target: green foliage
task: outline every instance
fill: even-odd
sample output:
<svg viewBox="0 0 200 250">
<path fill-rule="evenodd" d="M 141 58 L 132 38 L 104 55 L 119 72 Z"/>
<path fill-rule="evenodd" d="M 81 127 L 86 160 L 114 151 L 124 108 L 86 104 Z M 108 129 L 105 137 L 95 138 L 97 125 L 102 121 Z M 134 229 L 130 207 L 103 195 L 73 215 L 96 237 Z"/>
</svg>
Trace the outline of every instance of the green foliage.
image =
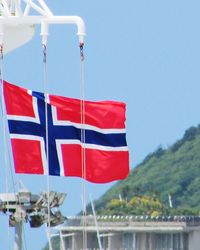
<svg viewBox="0 0 200 250">
<path fill-rule="evenodd" d="M 118 199 L 119 195 L 125 200 L 131 200 L 132 197 L 137 196 L 142 196 L 146 195 L 158 198 L 165 207 L 169 207 L 168 195 L 171 194 L 173 206 L 177 213 L 193 213 L 197 214 L 200 209 L 200 125 L 197 127 L 192 127 L 186 131 L 182 139 L 178 141 L 169 148 L 164 150 L 161 146 L 154 152 L 148 155 L 141 164 L 134 168 L 127 179 L 117 183 L 106 192 L 100 199 L 95 202 L 96 209 L 102 212 L 108 210 L 107 204 L 113 199 Z"/>
<path fill-rule="evenodd" d="M 199 215 L 199 210 L 197 209 L 193 209 L 189 207 L 181 207 L 183 208 L 172 209 L 170 214 L 180 216 L 185 215 L 189 216 L 187 215 L 194 216 Z"/>
<path fill-rule="evenodd" d="M 127 209 L 127 202 L 125 200 L 113 199 L 107 204 L 106 209 L 106 214 L 104 210 L 103 209 L 102 214 L 117 215 L 115 214 L 119 215 L 123 215 L 128 212 Z"/>
<path fill-rule="evenodd" d="M 194 138 L 200 134 L 200 125 L 197 127 L 192 127 L 185 131 L 185 133 L 182 139 L 177 141 L 171 148 L 172 152 L 174 152 L 178 150 L 186 141 L 190 141 L 194 139 Z"/>
<path fill-rule="evenodd" d="M 167 214 L 168 208 L 165 207 L 157 198 L 149 196 L 133 196 L 129 201 L 116 199 L 112 199 L 106 206 L 106 208 L 101 211 L 100 212 L 99 210 L 100 214 L 109 215 L 146 215 L 155 216 L 163 214 Z"/>
<path fill-rule="evenodd" d="M 161 201 L 153 195 L 154 196 L 149 196 L 145 195 L 143 196 L 135 196 L 128 201 L 126 200 L 113 199 L 109 202 L 107 204 L 105 208 L 105 209 L 98 211 L 98 214 L 107 215 L 148 215 L 152 217 L 163 215 L 199 215 L 199 213 L 198 209 L 193 209 L 188 207 L 176 208 L 170 208 L 161 203 Z"/>
<path fill-rule="evenodd" d="M 129 214 L 138 215 L 151 215 L 156 213 L 157 215 L 164 214 L 166 213 L 166 210 L 163 204 L 156 198 L 155 198 L 148 196 L 142 196 L 140 197 L 134 197 L 128 202 Z"/>
</svg>

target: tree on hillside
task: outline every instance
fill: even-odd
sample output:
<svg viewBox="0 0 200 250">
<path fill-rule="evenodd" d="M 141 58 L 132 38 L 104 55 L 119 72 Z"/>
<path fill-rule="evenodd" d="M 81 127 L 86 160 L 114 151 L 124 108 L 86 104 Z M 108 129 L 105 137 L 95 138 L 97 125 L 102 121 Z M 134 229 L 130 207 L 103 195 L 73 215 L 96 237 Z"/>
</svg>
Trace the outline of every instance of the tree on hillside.
<svg viewBox="0 0 200 250">
<path fill-rule="evenodd" d="M 106 210 L 101 210 L 101 214 L 114 215 L 128 215 L 126 214 L 133 215 L 149 215 L 153 216 L 154 215 L 156 216 L 162 214 L 166 214 L 167 210 L 167 209 L 157 198 L 148 196 L 135 196 L 129 201 L 116 199 L 112 199 L 107 205 L 105 209 Z"/>
<path fill-rule="evenodd" d="M 137 215 L 157 215 L 164 214 L 166 213 L 166 209 L 165 207 L 157 198 L 149 196 L 145 196 L 137 197 L 138 196 L 134 197 L 129 201 L 127 205 L 129 209 L 128 209 L 130 214 Z"/>
</svg>

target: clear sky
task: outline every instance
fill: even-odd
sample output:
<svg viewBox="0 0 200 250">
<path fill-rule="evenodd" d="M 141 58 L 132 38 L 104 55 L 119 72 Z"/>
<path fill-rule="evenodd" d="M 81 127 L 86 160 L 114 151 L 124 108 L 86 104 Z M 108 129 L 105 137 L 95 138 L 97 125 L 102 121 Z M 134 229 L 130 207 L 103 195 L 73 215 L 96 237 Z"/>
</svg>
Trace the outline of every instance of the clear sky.
<svg viewBox="0 0 200 250">
<path fill-rule="evenodd" d="M 87 29 L 87 34 L 85 48 L 85 95 L 88 100 L 117 100 L 127 102 L 127 137 L 130 153 L 130 165 L 132 169 L 144 159 L 146 155 L 152 152 L 159 146 L 168 147 L 183 135 L 184 131 L 191 126 L 196 126 L 200 120 L 200 25 L 200 2 L 196 0 L 189 1 L 183 0 L 170 0 L 166 1 L 154 0 L 96 1 L 86 0 L 82 1 L 78 0 L 46 0 L 54 15 L 79 15 L 84 19 Z M 75 26 L 51 26 L 47 53 L 48 57 L 48 93 L 80 98 L 80 73 L 78 41 Z M 11 82 L 36 91 L 43 91 L 43 71 L 40 28 L 38 26 L 34 39 L 23 47 L 5 56 L 4 63 L 4 78 Z M 61 211 L 66 215 L 73 215 L 81 210 L 81 180 L 76 178 L 51 177 L 50 181 L 51 189 L 69 194 Z M 25 226 L 26 249 L 33 250 L 41 249 L 46 243 L 45 228 L 30 230 L 28 225 Z M 46 189 L 46 178 L 42 176 L 25 176 L 21 175 L 16 177 L 22 180 L 26 187 L 36 193 Z M 7 231 L 7 218 L 3 216 L 0 222 L 0 249 L 12 249 L 12 245 L 8 243 L 8 238 L 12 238 L 14 230 Z M 101 185 L 87 183 L 87 195 L 92 194 L 95 200 L 101 196 L 113 183 Z M 2 172 L 2 181 L 0 185 L 0 191 L 5 193 L 5 182 L 3 176 L 5 172 L 3 159 L 1 159 Z"/>
</svg>

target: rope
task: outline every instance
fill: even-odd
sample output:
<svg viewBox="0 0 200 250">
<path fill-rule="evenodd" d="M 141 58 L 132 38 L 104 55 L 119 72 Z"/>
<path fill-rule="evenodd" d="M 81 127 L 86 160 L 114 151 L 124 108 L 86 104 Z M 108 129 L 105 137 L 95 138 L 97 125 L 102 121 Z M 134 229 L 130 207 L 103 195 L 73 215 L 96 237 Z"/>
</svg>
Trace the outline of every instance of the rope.
<svg viewBox="0 0 200 250">
<path fill-rule="evenodd" d="M 27 250 L 27 245 L 26 236 L 25 232 L 24 223 L 22 223 L 22 229 L 23 239 L 23 243 L 24 243 L 22 247 L 23 247 L 23 250 Z"/>
<path fill-rule="evenodd" d="M 50 192 L 50 185 L 49 166 L 49 147 L 48 143 L 49 139 L 48 130 L 48 103 L 47 84 L 48 86 L 47 75 L 47 49 L 46 45 L 43 44 L 43 55 L 44 77 L 44 87 L 45 105 L 45 126 L 46 136 L 45 134 L 46 140 L 46 148 L 47 164 L 46 168 L 47 180 L 47 191 L 48 209 L 48 213 L 47 232 L 47 236 L 49 244 L 49 249 L 52 250 L 53 250 L 51 242 L 50 222 L 50 200 L 49 196 Z"/>
<path fill-rule="evenodd" d="M 8 174 L 9 176 L 8 167 L 8 159 L 7 152 L 8 146 L 7 148 L 6 131 L 6 118 L 4 102 L 3 87 L 3 44 L 1 44 L 0 47 L 0 74 L 1 92 L 1 106 L 2 118 L 3 136 L 3 147 L 4 155 L 3 153 L 5 168 L 5 182 L 7 198 L 7 208 L 8 206 Z M 11 239 L 9 224 L 8 226 L 7 234 L 8 240 L 8 247 L 10 250 L 10 237 Z"/>
<path fill-rule="evenodd" d="M 86 250 L 87 248 L 87 232 L 86 228 L 87 224 L 86 202 L 86 163 L 85 144 L 85 102 L 84 83 L 84 57 L 83 48 L 84 44 L 80 44 L 80 101 L 81 121 L 81 157 L 82 177 L 82 192 L 83 198 L 82 196 L 83 208 L 83 249 Z"/>
<path fill-rule="evenodd" d="M 15 185 L 14 176 L 11 165 L 12 160 L 11 159 L 11 155 L 9 149 L 9 143 L 6 135 L 9 134 L 7 128 L 6 118 L 6 114 L 3 90 L 3 83 L 4 79 L 3 74 L 3 67 L 4 51 L 4 47 L 2 43 L 0 46 L 0 74 L 1 92 L 1 106 L 3 125 L 3 129 L 4 147 L 4 156 L 6 172 L 6 180 L 7 186 L 6 191 L 8 194 L 8 178 L 9 174 L 7 170 L 7 165 L 10 171 L 10 175 L 12 179 L 12 184 L 14 193 L 16 193 Z"/>
</svg>

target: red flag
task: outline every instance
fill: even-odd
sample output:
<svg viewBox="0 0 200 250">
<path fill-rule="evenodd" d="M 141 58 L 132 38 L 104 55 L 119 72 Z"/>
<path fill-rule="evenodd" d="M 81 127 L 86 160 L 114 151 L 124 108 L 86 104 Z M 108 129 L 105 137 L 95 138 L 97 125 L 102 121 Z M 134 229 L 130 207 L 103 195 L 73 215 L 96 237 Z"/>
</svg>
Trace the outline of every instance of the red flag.
<svg viewBox="0 0 200 250">
<path fill-rule="evenodd" d="M 17 173 L 38 174 L 43 174 L 48 173 L 51 175 L 84 177 L 82 169 L 83 165 L 82 149 L 84 148 L 85 156 L 85 179 L 92 182 L 99 183 L 103 183 L 126 178 L 129 172 L 129 156 L 126 142 L 125 125 L 125 104 L 120 102 L 108 101 L 96 102 L 84 101 L 85 111 L 85 125 L 81 124 L 81 104 L 80 100 L 53 95 L 48 95 L 47 101 L 48 141 L 46 137 L 45 100 L 43 93 L 36 92 L 19 87 L 4 81 L 4 97 L 6 106 L 9 129 L 11 140 L 15 169 Z M 47 165 L 47 147 L 49 154 L 49 160 Z"/>
</svg>

